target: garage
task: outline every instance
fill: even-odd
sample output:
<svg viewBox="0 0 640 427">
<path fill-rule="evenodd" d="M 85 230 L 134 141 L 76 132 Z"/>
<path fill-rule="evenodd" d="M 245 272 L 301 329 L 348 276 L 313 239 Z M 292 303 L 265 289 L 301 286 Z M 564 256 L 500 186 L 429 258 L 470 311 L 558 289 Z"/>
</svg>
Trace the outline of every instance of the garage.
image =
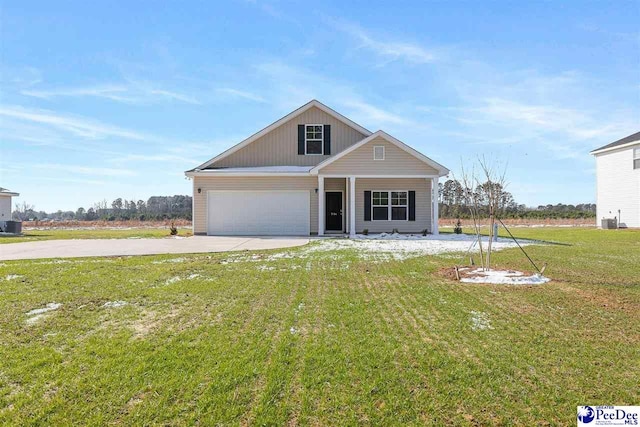
<svg viewBox="0 0 640 427">
<path fill-rule="evenodd" d="M 310 191 L 209 191 L 207 198 L 208 226 L 207 235 L 303 235 L 308 236 L 310 232 Z"/>
</svg>

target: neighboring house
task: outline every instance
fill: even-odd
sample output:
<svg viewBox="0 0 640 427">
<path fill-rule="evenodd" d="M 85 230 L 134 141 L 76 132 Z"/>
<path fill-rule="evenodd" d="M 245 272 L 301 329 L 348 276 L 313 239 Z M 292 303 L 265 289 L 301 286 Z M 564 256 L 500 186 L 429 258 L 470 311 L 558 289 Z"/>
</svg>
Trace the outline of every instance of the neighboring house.
<svg viewBox="0 0 640 427">
<path fill-rule="evenodd" d="M 596 157 L 596 171 L 597 215 L 598 227 L 603 218 L 616 218 L 620 227 L 640 227 L 640 131 L 631 135 L 592 151 L 590 153 Z"/>
<path fill-rule="evenodd" d="M 19 193 L 12 192 L 4 188 L 0 187 L 0 222 L 8 221 L 12 221 L 12 197 L 18 197 Z"/>
<path fill-rule="evenodd" d="M 193 180 L 193 234 L 224 235 L 301 235 L 337 233 L 384 232 L 438 232 L 438 207 L 437 202 L 438 178 L 448 174 L 449 170 L 383 131 L 373 133 L 317 101 L 313 100 L 231 148 L 185 174 Z"/>
</svg>

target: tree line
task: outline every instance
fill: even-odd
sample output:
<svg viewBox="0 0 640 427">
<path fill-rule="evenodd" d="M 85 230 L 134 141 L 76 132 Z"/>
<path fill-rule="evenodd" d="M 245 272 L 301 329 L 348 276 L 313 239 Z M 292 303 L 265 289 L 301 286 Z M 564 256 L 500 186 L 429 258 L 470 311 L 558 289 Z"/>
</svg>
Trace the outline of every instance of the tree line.
<svg viewBox="0 0 640 427">
<path fill-rule="evenodd" d="M 146 200 L 128 200 L 121 198 L 117 198 L 110 203 L 106 200 L 98 202 L 87 209 L 80 207 L 75 211 L 61 211 L 53 212 L 37 211 L 35 207 L 26 203 L 18 204 L 13 213 L 13 218 L 20 221 L 35 220 L 66 220 L 87 221 L 104 220 L 108 221 L 125 220 L 137 220 L 141 221 L 152 220 L 181 219 L 192 220 L 192 197 L 187 195 L 176 195 L 172 196 L 153 196 Z"/>
<path fill-rule="evenodd" d="M 531 219 L 565 219 L 596 218 L 596 205 L 591 203 L 574 205 L 569 204 L 541 205 L 534 207 L 529 207 L 523 204 L 518 204 L 511 193 L 505 190 L 502 184 L 495 182 L 487 182 L 479 184 L 472 188 L 465 187 L 459 180 L 451 179 L 439 184 L 439 213 L 441 218 L 452 218 L 469 219 L 470 211 L 469 200 L 478 200 L 478 210 L 485 215 L 488 215 L 489 205 L 489 194 L 497 194 L 498 204 L 498 214 L 500 218 Z"/>
<path fill-rule="evenodd" d="M 465 188 L 458 180 L 450 179 L 439 185 L 439 212 L 441 218 L 454 218 L 468 219 L 470 214 L 468 202 L 471 198 L 464 195 L 473 194 L 479 202 L 479 210 L 488 212 L 490 190 L 493 189 L 498 196 L 498 213 L 501 218 L 528 218 L 537 219 L 556 218 L 561 219 L 596 218 L 596 204 L 565 205 L 567 204 L 545 205 L 530 207 L 516 203 L 512 194 L 504 189 L 500 183 L 482 183 L 473 188 Z M 192 219 L 192 197 L 187 195 L 176 195 L 172 196 L 153 196 L 146 200 L 127 200 L 123 198 L 118 198 L 109 203 L 106 199 L 86 209 L 80 206 L 76 211 L 61 211 L 53 212 L 37 211 L 34 206 L 24 203 L 17 205 L 13 213 L 14 219 L 22 221 L 31 220 L 70 220 L 85 221 L 104 220 L 108 221 L 125 220 L 141 220 Z"/>
</svg>

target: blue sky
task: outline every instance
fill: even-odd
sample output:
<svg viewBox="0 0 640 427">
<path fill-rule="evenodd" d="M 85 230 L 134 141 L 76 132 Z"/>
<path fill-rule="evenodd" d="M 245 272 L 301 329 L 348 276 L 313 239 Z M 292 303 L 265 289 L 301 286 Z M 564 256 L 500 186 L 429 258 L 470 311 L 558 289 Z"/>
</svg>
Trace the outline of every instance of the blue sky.
<svg viewBox="0 0 640 427">
<path fill-rule="evenodd" d="M 0 100 L 0 186 L 22 193 L 20 199 L 44 210 L 86 208 L 105 198 L 145 199 L 152 195 L 190 194 L 190 184 L 182 174 L 315 97 L 373 131 L 381 128 L 455 171 L 481 154 L 508 164 L 509 187 L 518 202 L 528 204 L 593 202 L 595 198 L 594 162 L 587 152 L 640 129 L 640 1 L 592 2 L 367 2 L 292 2 L 255 0 L 222 2 L 3 2 L 1 15 Z"/>
</svg>

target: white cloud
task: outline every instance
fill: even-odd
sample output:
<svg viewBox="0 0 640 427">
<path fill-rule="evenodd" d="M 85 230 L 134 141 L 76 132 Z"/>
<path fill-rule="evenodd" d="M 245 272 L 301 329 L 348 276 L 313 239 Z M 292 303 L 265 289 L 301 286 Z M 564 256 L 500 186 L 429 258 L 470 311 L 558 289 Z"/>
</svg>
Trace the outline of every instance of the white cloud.
<svg viewBox="0 0 640 427">
<path fill-rule="evenodd" d="M 217 89 L 218 92 L 224 94 L 249 100 L 261 103 L 266 103 L 265 99 L 258 95 L 250 92 L 235 89 L 226 87 Z"/>
<path fill-rule="evenodd" d="M 75 116 L 67 115 L 63 115 L 46 110 L 34 109 L 28 109 L 17 106 L 0 106 L 0 116 L 10 117 L 21 121 L 35 123 L 70 133 L 77 136 L 89 139 L 101 139 L 109 137 L 116 137 L 137 140 L 144 140 L 149 138 L 148 136 L 135 131 L 109 125 L 93 120 Z"/>
<path fill-rule="evenodd" d="M 30 168 L 35 168 L 67 172 L 72 174 L 91 175 L 110 177 L 117 177 L 134 176 L 136 175 L 135 171 L 127 169 L 113 168 L 97 167 L 91 166 L 73 165 L 54 163 L 38 163 L 40 164 L 29 165 Z"/>
<path fill-rule="evenodd" d="M 576 157 L 583 156 L 588 148 L 593 145 L 595 140 L 605 143 L 610 140 L 623 136 L 632 131 L 633 127 L 632 121 L 626 120 L 622 116 L 604 117 L 574 108 L 562 107 L 551 104 L 536 104 L 501 98 L 489 98 L 482 101 L 482 105 L 477 108 L 467 109 L 467 113 L 476 120 L 466 122 L 470 124 L 483 124 L 510 130 L 511 137 L 504 139 L 497 139 L 492 142 L 505 143 L 514 143 L 519 139 L 530 142 L 538 141 L 561 157 Z"/>
<path fill-rule="evenodd" d="M 30 89 L 22 90 L 21 94 L 42 99 L 50 99 L 58 97 L 90 97 L 106 99 L 117 102 L 129 104 L 141 104 L 156 103 L 165 100 L 178 101 L 190 104 L 200 104 L 200 102 L 194 97 L 173 91 L 158 88 L 146 82 L 137 82 L 131 81 L 126 84 L 116 84 L 112 83 L 89 86 L 56 88 L 52 89 Z"/>
<path fill-rule="evenodd" d="M 436 62 L 438 58 L 434 50 L 427 49 L 416 43 L 405 41 L 391 41 L 378 39 L 358 25 L 353 23 L 349 23 L 329 18 L 327 20 L 336 28 L 350 35 L 358 42 L 360 47 L 368 50 L 388 61 L 403 60 L 410 63 L 423 64 Z"/>
<path fill-rule="evenodd" d="M 141 154 L 127 154 L 107 160 L 111 163 L 145 162 L 158 162 L 181 163 L 197 164 L 202 162 L 194 159 L 185 157 L 171 153 L 165 154 L 151 154 L 147 155 Z"/>
<path fill-rule="evenodd" d="M 387 111 L 361 100 L 352 99 L 350 100 L 341 100 L 340 103 L 351 109 L 351 113 L 348 115 L 368 123 L 376 123 L 380 126 L 387 124 L 405 125 L 411 123 L 408 119 L 399 115 Z"/>
</svg>

